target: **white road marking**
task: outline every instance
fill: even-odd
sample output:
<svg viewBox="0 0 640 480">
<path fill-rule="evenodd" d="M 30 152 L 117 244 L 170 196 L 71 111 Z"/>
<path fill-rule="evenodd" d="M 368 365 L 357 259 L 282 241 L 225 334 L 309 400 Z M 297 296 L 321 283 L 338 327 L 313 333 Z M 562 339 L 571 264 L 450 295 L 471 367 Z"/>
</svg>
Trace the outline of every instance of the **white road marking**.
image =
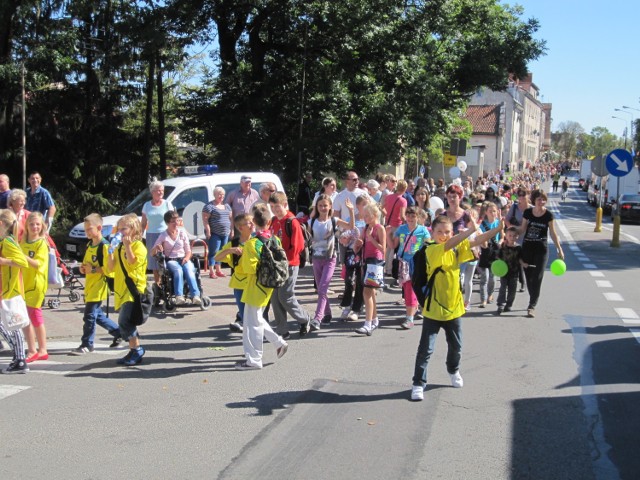
<svg viewBox="0 0 640 480">
<path fill-rule="evenodd" d="M 603 272 L 597 271 L 590 271 L 589 274 L 593 277 L 603 277 L 605 276 Z"/>
<path fill-rule="evenodd" d="M 47 345 L 49 352 L 66 355 L 72 350 L 76 348 L 80 345 L 79 341 L 75 342 L 69 341 L 50 341 Z M 109 348 L 108 344 L 100 344 L 96 343 L 94 346 L 94 352 L 85 355 L 101 354 L 113 356 L 120 355 L 124 352 L 124 348 Z"/>
<path fill-rule="evenodd" d="M 586 269 L 595 269 L 598 267 L 595 264 L 587 263 L 582 266 Z"/>
<path fill-rule="evenodd" d="M 29 363 L 30 373 L 41 373 L 55 375 L 66 375 L 85 366 L 84 364 L 80 364 L 54 361 L 49 360 L 47 361 Z"/>
<path fill-rule="evenodd" d="M 633 309 L 629 308 L 614 308 L 614 309 L 619 317 L 624 320 L 624 319 L 635 320 L 639 320 L 640 318 L 636 312 Z"/>
<path fill-rule="evenodd" d="M 638 342 L 639 344 L 640 342 L 640 329 L 636 329 L 630 328 L 630 331 Z"/>
<path fill-rule="evenodd" d="M 606 280 L 598 280 L 597 279 L 596 284 L 599 288 L 612 288 L 612 285 L 610 281 Z"/>
<path fill-rule="evenodd" d="M 575 245 L 571 244 L 573 245 L 569 245 L 569 249 L 573 251 L 580 251 L 580 250 L 579 246 Z"/>
<path fill-rule="evenodd" d="M 619 293 L 615 292 L 605 292 L 603 294 L 608 301 L 624 301 L 623 297 Z"/>
<path fill-rule="evenodd" d="M 7 385 L 0 385 L 0 400 L 16 394 L 28 389 L 32 387 L 28 386 Z"/>
</svg>

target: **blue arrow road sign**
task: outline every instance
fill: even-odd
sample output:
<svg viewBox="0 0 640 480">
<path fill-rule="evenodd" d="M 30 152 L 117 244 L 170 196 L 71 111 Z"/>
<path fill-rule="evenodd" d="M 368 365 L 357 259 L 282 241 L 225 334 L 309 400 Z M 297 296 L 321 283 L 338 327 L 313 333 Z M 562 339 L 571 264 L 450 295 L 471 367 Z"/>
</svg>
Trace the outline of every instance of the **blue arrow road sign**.
<svg viewBox="0 0 640 480">
<path fill-rule="evenodd" d="M 611 175 L 618 177 L 623 177 L 630 173 L 634 165 L 633 159 L 631 153 L 623 149 L 617 149 L 612 151 L 607 155 L 605 163 L 608 171 Z"/>
</svg>

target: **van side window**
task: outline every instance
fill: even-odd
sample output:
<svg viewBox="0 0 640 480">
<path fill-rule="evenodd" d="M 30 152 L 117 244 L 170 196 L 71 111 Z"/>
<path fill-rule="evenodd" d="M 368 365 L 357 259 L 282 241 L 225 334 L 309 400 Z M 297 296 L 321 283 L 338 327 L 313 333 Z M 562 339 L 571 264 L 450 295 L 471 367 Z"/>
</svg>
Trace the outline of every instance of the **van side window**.
<svg viewBox="0 0 640 480">
<path fill-rule="evenodd" d="M 177 195 L 172 201 L 172 203 L 178 214 L 182 216 L 184 209 L 190 204 L 197 201 L 206 204 L 209 202 L 207 188 L 204 186 L 200 186 L 184 190 Z"/>
</svg>

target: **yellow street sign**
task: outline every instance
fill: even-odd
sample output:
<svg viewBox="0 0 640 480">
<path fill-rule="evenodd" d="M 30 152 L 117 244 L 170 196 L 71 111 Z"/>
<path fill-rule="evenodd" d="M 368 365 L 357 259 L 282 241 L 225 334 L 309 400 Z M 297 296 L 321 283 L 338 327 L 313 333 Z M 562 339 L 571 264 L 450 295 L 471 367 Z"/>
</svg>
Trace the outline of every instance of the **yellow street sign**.
<svg viewBox="0 0 640 480">
<path fill-rule="evenodd" d="M 452 167 L 456 165 L 456 161 L 457 157 L 454 155 L 449 154 L 445 153 L 444 156 L 444 166 L 448 167 Z"/>
</svg>

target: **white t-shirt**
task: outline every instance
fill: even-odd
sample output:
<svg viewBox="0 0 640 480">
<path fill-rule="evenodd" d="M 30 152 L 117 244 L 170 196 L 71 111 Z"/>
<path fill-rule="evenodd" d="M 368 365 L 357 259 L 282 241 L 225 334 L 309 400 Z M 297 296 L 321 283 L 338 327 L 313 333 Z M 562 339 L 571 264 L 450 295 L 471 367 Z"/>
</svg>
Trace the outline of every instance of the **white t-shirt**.
<svg viewBox="0 0 640 480">
<path fill-rule="evenodd" d="M 346 188 L 337 195 L 333 204 L 333 208 L 334 212 L 340 211 L 340 218 L 348 223 L 350 220 L 349 211 L 345 205 L 346 200 L 350 199 L 355 209 L 356 199 L 360 196 L 365 195 L 369 196 L 365 190 L 357 188 L 350 192 Z M 358 218 L 357 210 L 355 210 L 356 217 L 356 221 Z"/>
<path fill-rule="evenodd" d="M 309 219 L 307 223 L 312 229 L 312 249 L 314 258 L 331 258 L 336 256 L 336 238 L 333 231 L 333 223 L 330 217 L 324 221 Z"/>
</svg>

